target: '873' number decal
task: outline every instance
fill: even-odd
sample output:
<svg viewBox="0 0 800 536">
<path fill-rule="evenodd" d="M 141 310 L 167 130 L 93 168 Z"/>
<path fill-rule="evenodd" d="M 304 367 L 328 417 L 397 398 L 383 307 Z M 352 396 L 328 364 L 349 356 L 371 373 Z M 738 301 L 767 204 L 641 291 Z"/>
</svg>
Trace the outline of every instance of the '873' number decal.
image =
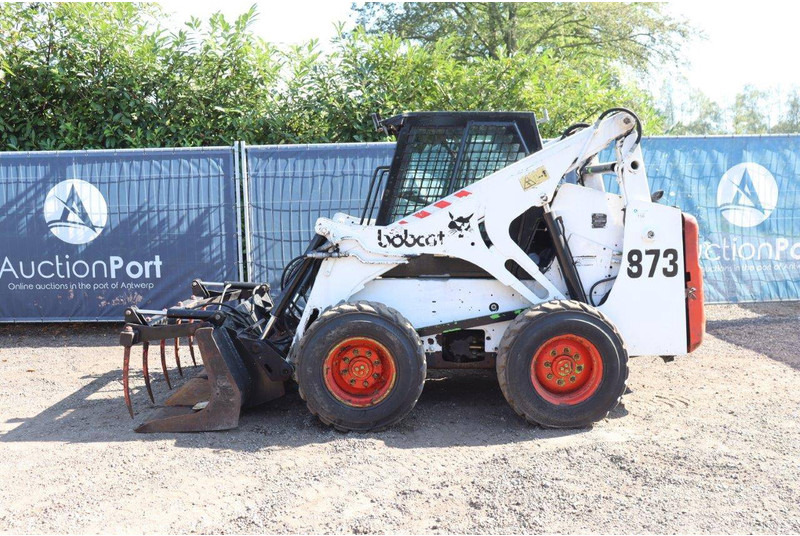
<svg viewBox="0 0 800 536">
<path fill-rule="evenodd" d="M 630 278 L 638 278 L 644 276 L 651 278 L 655 276 L 660 265 L 663 277 L 673 277 L 677 276 L 679 272 L 678 259 L 678 253 L 675 248 L 665 249 L 666 250 L 654 249 L 640 250 L 636 249 L 630 250 L 627 256 L 628 266 L 627 273 Z"/>
</svg>

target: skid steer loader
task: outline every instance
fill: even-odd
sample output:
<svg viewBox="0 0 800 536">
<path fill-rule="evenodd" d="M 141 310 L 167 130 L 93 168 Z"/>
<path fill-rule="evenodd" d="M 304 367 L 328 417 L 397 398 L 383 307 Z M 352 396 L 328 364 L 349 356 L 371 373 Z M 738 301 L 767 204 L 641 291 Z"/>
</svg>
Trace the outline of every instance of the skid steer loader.
<svg viewBox="0 0 800 536">
<path fill-rule="evenodd" d="M 148 368 L 149 345 L 158 341 L 164 378 L 169 385 L 165 340 L 173 340 L 180 374 L 179 339 L 186 338 L 193 361 L 195 341 L 205 369 L 167 400 L 162 415 L 136 428 L 140 433 L 217 430 L 237 427 L 240 410 L 284 395 L 284 383 L 294 379 L 311 412 L 336 429 L 364 431 L 391 426 L 411 411 L 422 391 L 427 368 L 495 368 L 503 394 L 516 412 L 528 421 L 550 427 L 584 427 L 603 418 L 619 401 L 625 389 L 629 356 L 648 354 L 670 356 L 691 352 L 700 345 L 705 329 L 702 278 L 698 256 L 698 225 L 693 217 L 657 202 L 662 192 L 650 193 L 640 146 L 642 125 L 634 113 L 618 107 L 602 113 L 594 123 L 570 126 L 560 138 L 543 145 L 533 113 L 415 113 L 375 121 L 378 127 L 397 136 L 397 148 L 390 166 L 376 169 L 361 218 L 343 214 L 319 218 L 304 254 L 287 264 L 274 299 L 267 283 L 193 281 L 191 299 L 166 310 L 127 309 L 120 341 L 124 349 L 123 379 L 126 403 L 133 418 L 129 372 L 132 347 L 141 345 L 145 388 L 153 401 Z M 603 174 L 614 174 L 619 193 L 606 192 Z M 599 162 L 598 153 L 610 145 L 614 161 Z"/>
</svg>

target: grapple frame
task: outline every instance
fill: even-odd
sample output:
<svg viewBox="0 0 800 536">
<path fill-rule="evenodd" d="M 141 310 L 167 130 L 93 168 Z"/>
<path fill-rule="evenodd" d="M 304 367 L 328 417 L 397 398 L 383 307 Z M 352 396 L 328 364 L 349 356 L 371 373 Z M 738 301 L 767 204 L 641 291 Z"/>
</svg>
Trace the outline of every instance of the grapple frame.
<svg viewBox="0 0 800 536">
<path fill-rule="evenodd" d="M 125 401 L 132 419 L 134 415 L 130 393 L 130 360 L 132 347 L 141 344 L 143 377 L 150 400 L 155 403 L 150 381 L 148 358 L 150 344 L 159 341 L 162 369 L 168 388 L 172 388 L 166 362 L 166 340 L 174 339 L 175 358 L 179 373 L 183 375 L 179 352 L 179 340 L 186 337 L 192 360 L 195 365 L 194 341 L 198 344 L 204 369 L 168 398 L 159 415 L 136 428 L 136 432 L 181 432 L 223 430 L 237 427 L 241 408 L 260 404 L 284 395 L 283 382 L 291 376 L 293 368 L 284 360 L 282 351 L 270 342 L 259 340 L 259 327 L 272 305 L 269 296 L 269 287 L 265 284 L 238 282 L 211 283 L 195 280 L 192 284 L 193 298 L 167 310 L 153 311 L 129 307 L 125 313 L 126 323 L 119 339 L 124 349 L 123 366 L 123 384 Z M 245 302 L 255 304 L 244 308 Z"/>
</svg>

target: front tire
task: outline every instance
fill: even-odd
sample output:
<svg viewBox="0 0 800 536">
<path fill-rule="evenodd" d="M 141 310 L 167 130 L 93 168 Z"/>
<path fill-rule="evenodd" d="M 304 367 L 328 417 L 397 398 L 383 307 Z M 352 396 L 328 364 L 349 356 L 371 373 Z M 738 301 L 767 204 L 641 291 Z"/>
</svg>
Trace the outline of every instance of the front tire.
<svg viewBox="0 0 800 536">
<path fill-rule="evenodd" d="M 410 323 L 397 311 L 379 303 L 361 301 L 337 305 L 326 310 L 312 324 L 301 339 L 296 356 L 296 377 L 301 395 L 306 402 L 310 411 L 324 423 L 343 431 L 368 431 L 388 427 L 398 422 L 412 410 L 422 391 L 426 373 L 426 363 L 422 342 Z"/>
<path fill-rule="evenodd" d="M 626 348 L 619 333 L 607 317 L 594 308 L 576 301 L 566 300 L 545 303 L 531 308 L 519 315 L 506 330 L 498 350 L 496 369 L 500 386 L 505 397 L 515 411 L 530 422 L 548 427 L 563 428 L 585 427 L 604 418 L 619 402 L 625 390 L 628 373 Z"/>
</svg>

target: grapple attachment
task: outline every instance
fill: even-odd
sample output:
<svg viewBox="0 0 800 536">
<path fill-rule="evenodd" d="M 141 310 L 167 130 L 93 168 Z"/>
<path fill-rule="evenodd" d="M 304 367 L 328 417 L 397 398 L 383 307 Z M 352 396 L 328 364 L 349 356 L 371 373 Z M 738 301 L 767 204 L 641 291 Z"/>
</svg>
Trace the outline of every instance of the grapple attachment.
<svg viewBox="0 0 800 536">
<path fill-rule="evenodd" d="M 142 368 L 145 386 L 151 402 L 155 402 L 151 386 L 148 358 L 151 343 L 158 341 L 162 371 L 168 388 L 172 389 L 166 359 L 167 340 L 173 340 L 174 354 L 179 375 L 184 376 L 180 361 L 180 338 L 187 339 L 190 357 L 196 367 L 194 343 L 198 345 L 204 369 L 187 382 L 165 401 L 164 406 L 156 417 L 136 428 L 136 432 L 186 432 L 223 430 L 237 427 L 241 409 L 270 401 L 284 395 L 284 382 L 291 377 L 293 369 L 285 359 L 285 347 L 261 336 L 272 306 L 267 285 L 241 282 L 211 283 L 196 280 L 192 282 L 193 298 L 167 310 L 155 311 L 131 307 L 125 311 L 126 324 L 120 336 L 120 344 L 124 347 L 123 370 L 124 399 L 133 419 L 133 411 L 130 387 L 130 360 L 132 347 L 142 346 Z"/>
</svg>

